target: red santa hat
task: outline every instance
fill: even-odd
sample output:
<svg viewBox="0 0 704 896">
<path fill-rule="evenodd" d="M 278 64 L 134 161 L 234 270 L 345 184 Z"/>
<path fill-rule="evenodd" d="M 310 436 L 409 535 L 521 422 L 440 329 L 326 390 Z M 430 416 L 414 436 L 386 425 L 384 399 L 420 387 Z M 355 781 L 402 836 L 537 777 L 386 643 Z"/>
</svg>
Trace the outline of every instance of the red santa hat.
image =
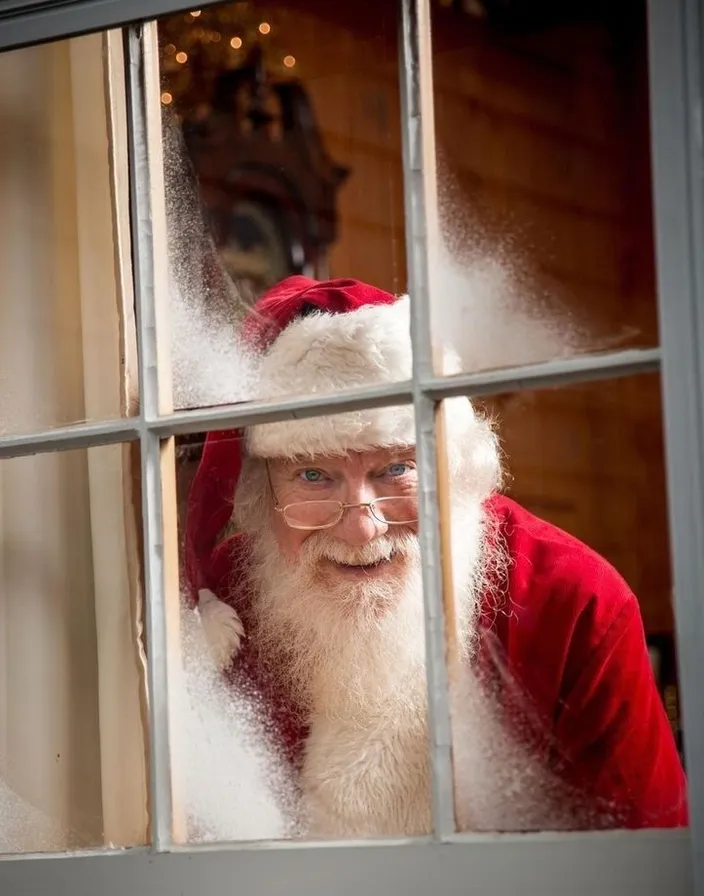
<svg viewBox="0 0 704 896">
<path fill-rule="evenodd" d="M 351 278 L 319 282 L 303 276 L 291 276 L 275 286 L 260 298 L 242 328 L 243 343 L 256 353 L 257 398 L 269 399 L 316 394 L 332 394 L 343 389 L 410 379 L 411 369 L 409 298 L 396 296 Z M 243 452 L 262 457 L 332 454 L 415 442 L 413 411 L 410 405 L 396 408 L 383 408 L 253 426 L 244 431 L 232 430 L 209 432 L 189 496 L 185 544 L 187 581 L 194 594 L 215 587 L 214 554 L 219 539 L 232 514 L 233 500 L 242 466 Z"/>
</svg>

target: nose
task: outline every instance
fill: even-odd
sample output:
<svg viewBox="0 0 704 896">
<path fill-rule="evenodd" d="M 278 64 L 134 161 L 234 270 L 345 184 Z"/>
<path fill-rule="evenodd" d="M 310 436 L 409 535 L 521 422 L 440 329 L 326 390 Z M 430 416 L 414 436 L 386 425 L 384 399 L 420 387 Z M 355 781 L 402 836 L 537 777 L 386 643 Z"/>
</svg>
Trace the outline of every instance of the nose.
<svg viewBox="0 0 704 896">
<path fill-rule="evenodd" d="M 368 543 L 380 535 L 385 534 L 388 529 L 388 524 L 380 522 L 373 517 L 369 508 L 364 506 L 360 507 L 347 507 L 342 519 L 335 528 L 335 536 L 351 546 L 359 547 Z"/>
<path fill-rule="evenodd" d="M 338 538 L 351 546 L 359 547 L 368 543 L 378 536 L 386 533 L 388 529 L 388 524 L 380 522 L 373 516 L 369 507 L 363 506 L 351 506 L 346 508 L 342 518 L 333 531 Z M 356 505 L 371 501 L 376 496 L 363 486 L 355 487 L 350 486 L 346 489 L 347 493 L 343 500 L 347 504 Z"/>
</svg>

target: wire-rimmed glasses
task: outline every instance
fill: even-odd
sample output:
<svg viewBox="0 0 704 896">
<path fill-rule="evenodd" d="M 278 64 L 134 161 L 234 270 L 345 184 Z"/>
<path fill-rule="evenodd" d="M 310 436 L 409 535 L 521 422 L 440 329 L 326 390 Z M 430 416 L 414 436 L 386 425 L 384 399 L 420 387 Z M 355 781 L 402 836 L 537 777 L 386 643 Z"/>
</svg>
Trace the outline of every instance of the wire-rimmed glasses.
<svg viewBox="0 0 704 896">
<path fill-rule="evenodd" d="M 308 530 L 331 528 L 339 523 L 347 509 L 356 508 L 367 508 L 375 520 L 388 525 L 399 525 L 415 523 L 418 519 L 417 502 L 416 496 L 378 497 L 368 502 L 348 504 L 335 500 L 315 500 L 291 503 L 283 506 L 276 503 L 275 510 L 283 515 L 284 520 L 288 526 L 295 529 Z"/>
</svg>

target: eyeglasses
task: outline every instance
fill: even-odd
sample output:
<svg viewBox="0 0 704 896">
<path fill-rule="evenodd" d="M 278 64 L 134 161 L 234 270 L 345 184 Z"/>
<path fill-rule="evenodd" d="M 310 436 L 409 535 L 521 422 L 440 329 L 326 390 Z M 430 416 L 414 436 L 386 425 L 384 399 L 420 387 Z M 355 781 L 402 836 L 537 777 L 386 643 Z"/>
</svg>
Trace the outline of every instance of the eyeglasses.
<svg viewBox="0 0 704 896">
<path fill-rule="evenodd" d="M 417 501 L 416 497 L 381 497 L 371 501 L 357 504 L 348 504 L 333 500 L 318 500 L 292 503 L 284 506 L 275 505 L 275 510 L 283 515 L 284 520 L 288 526 L 295 529 L 310 530 L 330 528 L 339 523 L 347 509 L 359 507 L 368 508 L 373 518 L 382 523 L 389 525 L 398 525 L 414 523 L 418 521 Z"/>
</svg>

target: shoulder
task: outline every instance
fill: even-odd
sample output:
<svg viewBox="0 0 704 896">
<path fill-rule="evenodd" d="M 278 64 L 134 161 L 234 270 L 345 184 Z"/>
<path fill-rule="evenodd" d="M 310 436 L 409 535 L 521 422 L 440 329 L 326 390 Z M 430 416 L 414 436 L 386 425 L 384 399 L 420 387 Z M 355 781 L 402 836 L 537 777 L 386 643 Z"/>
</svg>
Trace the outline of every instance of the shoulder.
<svg viewBox="0 0 704 896">
<path fill-rule="evenodd" d="M 637 600 L 623 577 L 607 560 L 581 541 L 558 527 L 537 517 L 507 497 L 495 496 L 487 505 L 502 547 L 506 552 L 508 563 L 508 612 L 528 624 L 548 616 L 552 622 L 552 629 L 562 619 L 566 625 L 576 625 L 580 618 L 587 617 L 595 635 L 603 634 L 620 615 L 638 613 Z"/>
<path fill-rule="evenodd" d="M 629 586 L 612 565 L 579 540 L 535 516 L 504 497 L 493 499 L 489 508 L 510 559 L 507 602 L 503 620 L 495 626 L 504 664 L 500 667 L 521 685 L 519 693 L 530 698 L 530 705 L 554 737 L 553 754 L 566 779 L 598 806 L 605 807 L 627 827 L 670 826 L 686 823 L 686 786 L 674 740 L 652 676 L 639 605 Z"/>
<path fill-rule="evenodd" d="M 588 546 L 559 528 L 537 517 L 506 497 L 498 496 L 490 500 L 487 508 L 493 519 L 499 543 L 506 554 L 508 565 L 505 593 L 498 613 L 491 613 L 489 627 L 493 633 L 494 649 L 498 649 L 512 671 L 532 693 L 544 710 L 552 714 L 558 703 L 572 688 L 593 657 L 617 643 L 624 632 L 633 632 L 645 656 L 639 604 L 628 584 L 611 564 Z"/>
</svg>

